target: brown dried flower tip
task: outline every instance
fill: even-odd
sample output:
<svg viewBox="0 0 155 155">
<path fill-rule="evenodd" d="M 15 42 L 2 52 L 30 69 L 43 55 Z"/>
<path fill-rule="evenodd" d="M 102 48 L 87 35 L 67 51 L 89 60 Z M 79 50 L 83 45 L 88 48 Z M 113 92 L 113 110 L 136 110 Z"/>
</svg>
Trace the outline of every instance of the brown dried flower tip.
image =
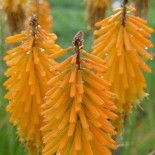
<svg viewBox="0 0 155 155">
<path fill-rule="evenodd" d="M 36 15 L 32 14 L 30 18 L 30 20 L 29 24 L 31 27 L 32 35 L 35 35 L 36 33 L 36 29 L 39 24 L 37 19 Z"/>
<path fill-rule="evenodd" d="M 36 15 L 32 14 L 30 18 L 30 26 L 34 27 L 38 26 L 38 23 Z"/>
<path fill-rule="evenodd" d="M 83 37 L 84 35 L 82 31 L 79 31 L 75 36 L 72 43 L 73 43 L 73 45 L 76 51 L 77 48 L 79 50 L 83 49 L 84 45 L 84 41 Z"/>
<path fill-rule="evenodd" d="M 78 69 L 80 69 L 80 50 L 82 50 L 84 46 L 84 41 L 83 37 L 84 35 L 82 31 L 79 31 L 75 36 L 73 39 L 72 43 L 74 47 L 74 50 L 77 52 L 76 63 L 78 65 Z"/>
</svg>

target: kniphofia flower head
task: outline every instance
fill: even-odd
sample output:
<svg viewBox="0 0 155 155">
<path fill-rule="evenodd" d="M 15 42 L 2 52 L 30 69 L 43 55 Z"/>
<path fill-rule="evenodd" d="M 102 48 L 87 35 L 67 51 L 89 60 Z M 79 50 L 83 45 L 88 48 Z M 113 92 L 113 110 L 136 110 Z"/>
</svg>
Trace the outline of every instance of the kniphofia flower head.
<svg viewBox="0 0 155 155">
<path fill-rule="evenodd" d="M 52 28 L 52 20 L 51 11 L 51 7 L 50 7 L 48 2 L 45 0 L 34 0 L 30 3 L 28 11 L 28 16 L 32 16 L 30 15 L 35 14 L 37 17 L 39 24 L 42 28 L 48 32 L 51 32 Z"/>
<path fill-rule="evenodd" d="M 48 80 L 53 76 L 49 69 L 51 66 L 57 64 L 54 60 L 49 58 L 49 55 L 60 50 L 61 50 L 59 46 L 54 43 L 57 37 L 53 34 L 50 34 L 43 30 L 37 21 L 36 16 L 33 15 L 30 20 L 29 27 L 24 31 L 17 35 L 6 38 L 6 43 L 17 43 L 20 45 L 8 51 L 7 50 L 7 54 L 4 58 L 8 67 L 9 67 L 5 73 L 8 78 L 4 85 L 8 91 L 4 98 L 9 99 L 9 104 L 7 107 L 7 111 L 11 114 L 10 118 L 10 122 L 17 127 L 19 137 L 21 141 L 25 143 L 29 150 L 31 155 L 36 155 L 42 144 L 41 139 L 42 135 L 40 131 L 40 128 L 42 124 L 41 110 L 41 106 L 46 90 L 48 86 L 46 84 Z"/>
<path fill-rule="evenodd" d="M 95 28 L 95 23 L 100 21 L 101 20 L 105 18 L 105 15 L 107 10 L 111 3 L 111 0 L 88 0 L 87 3 L 87 13 L 89 25 L 91 30 L 94 30 Z"/>
<path fill-rule="evenodd" d="M 133 3 L 137 11 L 136 15 L 140 16 L 141 17 L 146 18 L 149 10 L 149 4 L 150 0 L 142 0 L 144 1 L 138 0 L 134 0 Z"/>
<path fill-rule="evenodd" d="M 11 35 L 12 34 L 19 33 L 24 27 L 24 25 L 26 14 L 25 15 L 26 10 L 26 5 L 28 1 L 29 0 L 3 0 L 4 2 L 2 3 L 3 5 L 4 12 L 7 14 L 8 26 L 10 30 Z"/>
<path fill-rule="evenodd" d="M 153 47 L 152 43 L 148 39 L 153 31 L 154 30 L 147 26 L 147 21 L 135 16 L 134 13 L 137 11 L 132 7 L 124 4 L 124 6 L 115 10 L 113 15 L 97 23 L 96 22 L 96 26 L 101 28 L 99 30 L 95 31 L 95 35 L 98 36 L 94 43 L 93 50 L 93 54 L 97 55 L 105 60 L 110 68 L 106 75 L 103 77 L 113 85 L 112 89 L 117 96 L 117 104 L 120 115 L 120 120 L 121 121 L 121 117 L 125 116 L 130 112 L 132 105 L 138 104 L 139 100 L 143 99 L 146 95 L 145 91 L 144 91 L 147 86 L 146 81 L 144 77 L 143 72 L 151 73 L 151 69 L 149 67 L 144 61 L 143 59 L 152 60 L 152 55 L 148 53 L 148 48 Z"/>
<path fill-rule="evenodd" d="M 43 155 L 50 155 L 55 153 L 61 155 L 72 155 L 76 154 L 87 155 L 111 155 L 110 149 L 115 149 L 117 148 L 114 140 L 112 140 L 111 136 L 116 134 L 114 127 L 111 125 L 110 120 L 113 120 L 117 118 L 117 115 L 113 112 L 117 109 L 113 101 L 114 94 L 109 90 L 112 84 L 110 84 L 100 77 L 97 73 L 102 73 L 106 72 L 108 68 L 103 60 L 93 55 L 86 52 L 83 48 L 83 32 L 78 32 L 73 41 L 74 49 L 76 53 L 62 62 L 52 67 L 50 71 L 55 72 L 59 71 L 59 74 L 48 81 L 48 85 L 51 88 L 46 92 L 45 103 L 43 106 L 43 113 L 45 125 L 42 129 L 44 133 L 43 142 L 45 146 L 43 150 Z"/>
</svg>

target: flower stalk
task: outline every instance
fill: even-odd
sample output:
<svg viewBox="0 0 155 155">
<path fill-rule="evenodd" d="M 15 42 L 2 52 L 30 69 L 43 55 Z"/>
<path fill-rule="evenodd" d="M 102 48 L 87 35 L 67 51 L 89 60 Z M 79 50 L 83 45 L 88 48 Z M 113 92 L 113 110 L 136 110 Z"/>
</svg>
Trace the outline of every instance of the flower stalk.
<svg viewBox="0 0 155 155">
<path fill-rule="evenodd" d="M 122 21 L 122 25 L 125 26 L 126 14 L 126 10 L 127 12 L 126 6 L 128 2 L 128 0 L 123 0 L 123 10 Z"/>
<path fill-rule="evenodd" d="M 72 43 L 74 47 L 74 51 L 75 50 L 77 54 L 76 63 L 78 65 L 78 69 L 80 69 L 80 50 L 82 50 L 84 45 L 83 46 L 84 42 L 83 37 L 83 32 L 81 31 L 79 31 L 75 36 Z"/>
</svg>

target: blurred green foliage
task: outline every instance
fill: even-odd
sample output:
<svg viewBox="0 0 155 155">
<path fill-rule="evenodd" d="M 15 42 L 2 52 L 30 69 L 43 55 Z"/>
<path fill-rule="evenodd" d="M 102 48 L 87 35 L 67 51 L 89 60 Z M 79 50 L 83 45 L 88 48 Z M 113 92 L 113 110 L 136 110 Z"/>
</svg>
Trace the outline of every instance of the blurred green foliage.
<svg viewBox="0 0 155 155">
<path fill-rule="evenodd" d="M 118 144 L 120 144 L 119 155 L 147 155 L 155 149 L 155 111 L 154 113 L 155 105 L 155 89 L 154 85 L 155 81 L 155 60 L 151 61 L 153 62 L 148 62 L 154 72 L 150 75 L 146 75 L 148 85 L 147 92 L 151 95 L 140 104 L 144 110 L 138 107 L 134 107 L 132 113 L 127 120 L 125 128 L 123 133 L 118 139 Z M 93 39 L 90 34 L 87 28 L 85 5 L 85 1 L 83 0 L 49 0 L 52 7 L 52 11 L 53 21 L 54 27 L 53 32 L 57 34 L 58 38 L 57 43 L 64 48 L 72 45 L 72 40 L 73 36 L 78 32 L 76 31 L 82 30 L 85 34 L 85 48 L 90 52 Z M 0 11 L 0 155 L 25 155 L 26 153 L 22 145 L 18 142 L 18 138 L 15 130 L 9 123 L 8 118 L 9 118 L 5 111 L 6 104 L 9 103 L 3 99 L 4 93 L 5 95 L 5 90 L 2 85 L 5 79 L 4 74 L 6 67 L 2 59 L 5 54 L 6 48 L 9 48 L 3 43 L 7 33 L 4 16 Z M 155 12 L 155 0 L 150 0 L 151 2 L 149 7 L 148 20 L 148 25 L 155 29 L 155 22 L 154 18 Z M 151 39 L 154 44 L 155 42 L 155 35 L 154 33 Z M 152 53 L 155 51 L 155 47 L 150 50 Z"/>
</svg>

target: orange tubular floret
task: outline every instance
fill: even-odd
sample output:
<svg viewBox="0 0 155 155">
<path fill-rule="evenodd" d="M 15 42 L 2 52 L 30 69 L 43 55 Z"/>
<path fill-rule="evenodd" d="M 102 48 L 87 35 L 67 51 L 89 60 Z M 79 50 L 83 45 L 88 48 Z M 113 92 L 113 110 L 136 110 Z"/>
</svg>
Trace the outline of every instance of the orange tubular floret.
<svg viewBox="0 0 155 155">
<path fill-rule="evenodd" d="M 77 66 L 75 66 L 72 71 L 71 74 L 69 81 L 69 83 L 71 83 L 75 82 L 77 74 Z"/>
</svg>

